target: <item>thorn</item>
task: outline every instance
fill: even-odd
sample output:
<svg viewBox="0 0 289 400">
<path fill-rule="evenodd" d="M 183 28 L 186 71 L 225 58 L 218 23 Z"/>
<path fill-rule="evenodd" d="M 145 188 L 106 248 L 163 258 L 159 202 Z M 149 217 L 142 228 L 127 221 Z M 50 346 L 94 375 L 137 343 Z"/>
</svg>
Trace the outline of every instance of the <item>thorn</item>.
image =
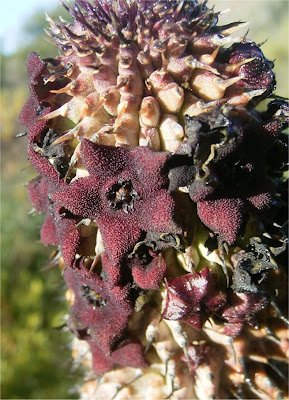
<svg viewBox="0 0 289 400">
<path fill-rule="evenodd" d="M 72 90 L 74 89 L 75 85 L 75 83 L 73 82 L 68 83 L 65 87 L 64 87 L 60 89 L 56 90 L 50 90 L 50 93 L 60 94 L 63 93 L 67 93 Z"/>
<path fill-rule="evenodd" d="M 54 23 L 54 22 L 50 16 L 45 12 L 45 18 L 47 22 L 52 23 L 50 22 Z"/>
<path fill-rule="evenodd" d="M 120 102 L 121 107 L 118 113 L 116 120 L 115 120 L 113 132 L 116 132 L 119 127 L 121 126 L 122 122 L 121 120 L 123 116 L 126 112 L 127 111 L 128 103 L 129 102 L 125 101 L 121 103 Z"/>
<path fill-rule="evenodd" d="M 268 40 L 268 38 L 264 40 L 258 44 L 256 45 L 259 47 L 263 46 Z"/>
<path fill-rule="evenodd" d="M 232 74 L 235 70 L 241 66 L 246 64 L 256 59 L 256 57 L 251 57 L 253 58 L 246 59 L 241 61 L 237 63 L 228 64 L 225 69 L 226 72 L 231 72 Z"/>
<path fill-rule="evenodd" d="M 29 160 L 26 165 L 21 169 L 21 172 L 25 171 L 27 168 L 31 166 L 31 162 Z"/>
<path fill-rule="evenodd" d="M 94 270 L 98 263 L 101 257 L 101 255 L 98 255 L 94 257 L 93 261 L 89 270 L 90 272 Z"/>
<path fill-rule="evenodd" d="M 174 15 L 174 19 L 176 19 L 184 4 L 184 1 L 180 1 L 179 5 L 178 6 L 175 11 Z"/>
<path fill-rule="evenodd" d="M 224 35 L 230 35 L 239 29 L 244 28 L 244 27 L 249 25 L 251 23 L 249 22 L 235 22 L 237 23 L 228 24 L 223 31 L 222 29 L 221 32 Z"/>
<path fill-rule="evenodd" d="M 230 44 L 239 43 L 245 38 L 243 37 L 233 37 L 229 36 L 221 38 L 217 35 L 214 35 L 211 40 L 212 44 L 216 45 L 217 46 L 222 47 L 225 45 Z"/>
<path fill-rule="evenodd" d="M 243 37 L 244 40 L 247 36 L 249 32 L 249 28 L 244 35 L 244 39 Z"/>
<path fill-rule="evenodd" d="M 81 128 L 77 126 L 70 131 L 58 138 L 52 142 L 51 146 L 54 146 L 61 143 L 69 140 L 75 137 L 76 139 L 78 133 L 80 129 Z"/>
<path fill-rule="evenodd" d="M 66 327 L 68 327 L 66 322 L 62 324 L 62 325 L 54 327 L 51 328 L 54 330 L 65 330 Z"/>
<path fill-rule="evenodd" d="M 253 90 L 246 92 L 244 92 L 243 95 L 247 97 L 248 101 L 249 101 L 253 98 L 259 96 L 260 96 L 265 93 L 267 89 L 255 89 L 257 90 Z"/>
<path fill-rule="evenodd" d="M 186 65 L 193 69 L 197 69 L 195 68 L 206 70 L 213 73 L 214 74 L 220 76 L 220 73 L 216 70 L 218 69 L 213 68 L 209 65 L 197 60 L 197 59 L 192 56 L 188 56 L 185 60 Z"/>
<path fill-rule="evenodd" d="M 48 120 L 53 119 L 60 116 L 62 117 L 66 117 L 69 109 L 69 107 L 68 103 L 65 103 L 64 105 L 57 109 L 47 114 L 42 117 L 37 118 L 37 121 Z"/>
<path fill-rule="evenodd" d="M 49 37 L 53 37 L 52 33 L 47 29 L 45 28 L 43 29 L 44 31 Z"/>
<path fill-rule="evenodd" d="M 277 304 L 275 300 L 271 299 L 270 302 L 272 306 L 276 312 L 276 313 L 281 320 L 288 326 L 289 326 L 289 322 L 287 318 L 285 317 L 280 309 Z"/>
<path fill-rule="evenodd" d="M 164 52 L 161 53 L 162 65 L 162 70 L 167 71 L 168 60 L 166 58 Z"/>
<path fill-rule="evenodd" d="M 225 80 L 221 78 L 215 78 L 213 82 L 219 88 L 223 90 L 225 90 L 229 87 L 241 80 L 244 78 L 237 76 L 239 77 L 235 77 L 231 78 Z"/>
<path fill-rule="evenodd" d="M 92 114 L 91 112 L 91 117 L 95 117 L 99 110 L 107 100 L 109 95 L 105 94 L 99 98 L 99 101 L 97 107 L 93 109 Z M 81 115 L 80 120 L 84 117 L 81 113 Z M 87 107 L 89 107 L 88 104 Z M 84 110 L 83 111 L 84 113 Z"/>
<path fill-rule="evenodd" d="M 67 21 L 61 16 L 59 16 L 59 20 L 63 23 L 66 24 L 69 22 Z"/>
<path fill-rule="evenodd" d="M 216 13 L 216 14 L 221 15 L 231 12 L 231 9 L 229 8 L 222 10 Z"/>
<path fill-rule="evenodd" d="M 201 62 L 206 64 L 209 65 L 213 64 L 217 55 L 219 51 L 220 47 L 216 47 L 216 49 L 212 52 L 214 53 L 209 54 L 205 54 L 200 57 L 200 60 Z"/>
</svg>

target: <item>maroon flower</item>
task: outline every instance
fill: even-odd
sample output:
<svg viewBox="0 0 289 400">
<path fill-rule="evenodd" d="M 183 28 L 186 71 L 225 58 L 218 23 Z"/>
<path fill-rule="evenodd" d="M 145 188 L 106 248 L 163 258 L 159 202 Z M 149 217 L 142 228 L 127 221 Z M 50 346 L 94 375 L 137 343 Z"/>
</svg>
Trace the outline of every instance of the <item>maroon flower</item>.
<svg viewBox="0 0 289 400">
<path fill-rule="evenodd" d="M 244 203 L 241 199 L 235 198 L 221 198 L 223 199 L 209 200 L 205 200 L 197 202 L 197 207 L 198 215 L 202 222 L 214 232 L 217 232 L 228 244 L 232 244 L 236 239 L 237 234 L 241 226 L 242 220 L 242 214 L 244 207 Z"/>
<path fill-rule="evenodd" d="M 119 340 L 120 340 L 127 325 L 129 317 L 133 310 L 130 298 L 130 289 L 129 285 L 124 287 L 116 286 L 110 289 L 108 283 L 102 280 L 100 276 L 93 272 L 87 271 L 85 267 L 80 263 L 79 271 L 69 268 L 64 272 L 64 279 L 75 295 L 74 303 L 70 312 L 68 325 L 73 332 L 81 339 L 92 339 L 104 352 L 107 355 L 111 353 Z"/>
<path fill-rule="evenodd" d="M 38 119 L 60 105 L 54 104 L 54 94 L 50 91 L 62 88 L 67 84 L 67 80 L 62 77 L 54 79 L 54 81 L 47 81 L 46 79 L 50 74 L 47 66 L 47 62 L 42 61 L 37 53 L 33 52 L 28 55 L 26 62 L 26 65 L 29 78 L 29 82 L 30 96 L 21 110 L 19 117 L 19 122 L 21 123 L 29 129 L 36 123 Z M 30 142 L 31 136 L 28 132 L 28 139 Z M 61 63 L 59 60 L 55 61 L 53 61 L 57 64 Z"/>
<path fill-rule="evenodd" d="M 166 284 L 167 292 L 167 296 L 164 310 L 162 316 L 164 319 L 177 320 L 188 323 L 196 329 L 201 330 L 203 323 L 203 319 L 205 315 L 214 312 L 220 308 L 225 304 L 224 294 L 217 289 L 214 278 L 207 267 L 198 273 L 196 272 L 190 273 L 174 279 Z"/>
<path fill-rule="evenodd" d="M 255 42 L 244 41 L 243 42 L 235 44 L 230 49 L 230 55 L 229 64 L 236 64 L 249 59 L 253 59 L 251 61 L 240 66 L 235 69 L 234 73 L 242 77 L 242 80 L 238 81 L 237 85 L 251 89 L 264 89 L 270 93 L 274 90 L 276 82 L 275 80 L 275 76 L 272 70 L 274 66 L 273 62 L 266 59 L 260 48 L 259 48 Z"/>
<path fill-rule="evenodd" d="M 256 313 L 260 311 L 267 305 L 267 301 L 265 297 L 260 293 L 235 293 L 231 291 L 226 306 L 221 309 L 217 314 L 228 323 L 225 324 L 224 333 L 229 336 L 237 336 L 241 331 L 245 323 L 252 325 L 254 325 L 256 318 Z"/>
<path fill-rule="evenodd" d="M 129 265 L 132 271 L 132 275 L 135 283 L 141 288 L 147 290 L 151 289 L 155 290 L 159 289 L 162 280 L 165 274 L 166 270 L 166 264 L 161 254 L 159 254 L 148 248 L 142 253 L 140 253 L 134 257 Z"/>
<path fill-rule="evenodd" d="M 215 119 L 204 115 L 198 120 L 194 118 L 186 118 L 186 133 L 188 137 L 186 144 L 181 144 L 178 155 L 172 155 L 168 162 L 170 185 L 171 192 L 179 186 L 188 186 L 190 198 L 197 204 L 198 216 L 204 224 L 224 241 L 231 245 L 235 242 L 242 226 L 248 214 L 254 214 L 269 207 L 271 200 L 272 183 L 268 177 L 268 153 L 276 139 L 266 124 L 273 123 L 272 113 L 268 111 L 267 115 L 256 116 L 255 120 L 245 111 L 237 117 L 234 114 L 235 110 L 232 106 L 225 109 L 215 107 L 220 115 Z M 275 112 L 282 107 L 285 111 L 285 106 L 278 103 L 274 108 Z"/>
<path fill-rule="evenodd" d="M 36 53 L 33 52 L 28 55 L 26 62 L 27 70 L 29 77 L 29 82 L 30 96 L 29 98 L 23 107 L 19 116 L 19 121 L 28 128 L 30 128 L 35 124 L 36 118 L 40 116 L 45 109 L 47 110 L 48 108 L 42 105 L 41 102 L 42 98 L 47 96 L 49 92 L 49 88 L 44 86 L 43 81 L 41 76 L 44 71 L 48 72 L 47 69 L 46 63 L 42 61 Z M 40 93 L 40 90 L 45 91 L 45 95 Z"/>
<path fill-rule="evenodd" d="M 152 251 L 151 249 L 147 249 L 146 253 L 143 257 L 135 256 L 127 258 L 125 257 L 123 261 L 119 264 L 113 264 L 106 253 L 103 254 L 101 258 L 102 262 L 102 268 L 105 275 L 105 278 L 111 287 L 115 286 L 121 282 L 129 282 L 133 280 L 134 282 L 139 288 L 147 290 L 158 290 L 166 271 L 166 264 L 162 256 L 157 252 Z"/>
<path fill-rule="evenodd" d="M 146 147 L 138 147 L 131 151 L 125 149 L 98 145 L 83 138 L 81 145 L 82 160 L 91 176 L 80 178 L 70 184 L 66 190 L 60 190 L 52 196 L 54 201 L 75 215 L 84 218 L 95 219 L 104 241 L 109 258 L 113 264 L 118 264 L 121 259 L 138 241 L 142 232 L 156 232 L 160 234 L 164 232 L 169 232 L 175 234 L 182 232 L 173 221 L 174 202 L 166 189 L 167 180 L 162 171 L 168 155 L 160 152 L 156 153 Z"/>
<path fill-rule="evenodd" d="M 128 366 L 135 368 L 143 368 L 147 367 L 147 363 L 144 358 L 143 353 L 142 346 L 137 342 L 126 340 L 121 343 L 116 350 L 115 350 L 109 355 L 106 354 L 101 347 L 100 347 L 92 340 L 88 340 L 88 341 L 92 355 L 93 363 L 93 369 L 97 375 L 103 373 L 112 369 L 114 365 Z"/>
<path fill-rule="evenodd" d="M 46 214 L 46 216 L 40 232 L 41 241 L 46 245 L 55 245 L 59 244 L 61 248 L 63 257 L 66 265 L 70 266 L 73 264 L 76 252 L 80 242 L 80 229 L 76 228 L 79 218 L 63 213 L 60 206 L 59 208 L 51 202 L 51 196 L 58 190 L 67 187 L 66 183 L 62 181 L 56 183 L 45 177 L 37 177 L 28 184 L 27 189 L 30 200 L 36 211 Z M 54 167 L 45 159 L 52 168 Z M 53 169 L 56 175 L 57 177 L 57 172 Z M 39 156 L 35 153 L 37 157 Z"/>
</svg>

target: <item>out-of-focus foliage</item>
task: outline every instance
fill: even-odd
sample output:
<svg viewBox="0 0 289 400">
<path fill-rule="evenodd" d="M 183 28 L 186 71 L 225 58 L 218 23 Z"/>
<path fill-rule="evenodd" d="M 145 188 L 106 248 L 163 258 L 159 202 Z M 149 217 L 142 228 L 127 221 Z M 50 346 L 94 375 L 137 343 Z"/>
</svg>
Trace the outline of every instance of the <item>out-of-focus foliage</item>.
<svg viewBox="0 0 289 400">
<path fill-rule="evenodd" d="M 14 138 L 14 134 L 24 130 L 17 122 L 17 116 L 28 95 L 26 66 L 24 62 L 29 51 L 37 51 L 42 58 L 53 56 L 57 53 L 56 48 L 43 39 L 45 35 L 43 27 L 47 26 L 44 13 L 36 12 L 23 27 L 23 45 L 13 55 L 1 55 L 1 105 L 2 193 L 2 225 L 2 280 L 2 392 L 1 399 L 37 399 L 74 398 L 78 397 L 70 390 L 78 383 L 77 373 L 72 372 L 69 345 L 71 338 L 69 333 L 52 328 L 63 324 L 68 308 L 64 299 L 65 290 L 60 271 L 56 268 L 44 271 L 41 270 L 47 263 L 51 249 L 45 248 L 39 241 L 39 230 L 44 217 L 38 215 L 34 216 L 28 215 L 30 207 L 24 186 L 36 174 L 28 165 L 25 138 Z M 261 1 L 255 2 L 210 0 L 211 5 L 216 4 L 215 10 L 232 9 L 228 17 L 231 23 L 232 18 L 252 21 L 248 37 L 260 42 L 269 38 L 262 48 L 267 58 L 276 59 L 275 66 L 277 77 L 277 93 L 283 96 L 288 96 L 288 34 L 287 9 L 288 5 L 286 1 Z M 60 15 L 68 18 L 62 7 L 58 8 L 49 14 L 55 20 Z M 226 23 L 224 16 L 220 23 Z"/>
</svg>

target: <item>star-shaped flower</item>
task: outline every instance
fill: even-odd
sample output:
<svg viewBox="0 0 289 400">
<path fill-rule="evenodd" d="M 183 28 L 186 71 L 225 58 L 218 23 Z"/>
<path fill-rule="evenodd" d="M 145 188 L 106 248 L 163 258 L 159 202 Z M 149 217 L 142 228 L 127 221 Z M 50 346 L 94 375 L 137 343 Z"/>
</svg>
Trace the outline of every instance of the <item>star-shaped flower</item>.
<svg viewBox="0 0 289 400">
<path fill-rule="evenodd" d="M 64 279 L 75 295 L 74 303 L 70 312 L 68 325 L 73 332 L 81 339 L 91 339 L 108 355 L 112 352 L 117 341 L 121 339 L 123 333 L 127 326 L 128 319 L 133 310 L 130 297 L 130 286 L 116 286 L 110 289 L 108 283 L 102 279 L 99 275 L 86 269 L 81 261 L 77 270 L 68 267 L 64 273 Z"/>
<path fill-rule="evenodd" d="M 179 154 L 172 155 L 168 163 L 170 184 L 169 189 L 173 191 L 180 186 L 187 186 L 190 198 L 197 204 L 198 216 L 204 224 L 224 241 L 231 245 L 235 242 L 248 213 L 253 214 L 268 207 L 272 200 L 272 184 L 267 174 L 268 162 L 268 151 L 276 140 L 266 125 L 271 121 L 274 125 L 274 119 L 271 113 L 266 114 L 263 121 L 259 116 L 254 119 L 245 111 L 235 116 L 233 107 L 224 107 L 218 106 L 215 111 L 218 111 L 218 118 L 213 118 L 209 115 L 200 116 L 199 120 L 195 118 L 186 118 L 186 133 L 188 137 L 187 141 L 180 146 Z M 275 109 L 283 106 L 277 104 Z"/>
<path fill-rule="evenodd" d="M 227 303 L 218 313 L 219 316 L 224 319 L 227 323 L 224 328 L 224 333 L 229 336 L 236 336 L 239 334 L 246 323 L 253 326 L 256 321 L 256 316 L 257 312 L 261 311 L 266 306 L 268 302 L 265 296 L 261 293 L 234 293 L 233 291 L 229 294 Z"/>
<path fill-rule="evenodd" d="M 163 171 L 167 157 L 167 153 L 155 152 L 147 147 L 138 147 L 130 151 L 123 148 L 97 145 L 84 138 L 81 143 L 81 155 L 83 162 L 89 173 L 88 177 L 80 178 L 70 184 L 67 189 L 59 191 L 52 196 L 54 202 L 75 215 L 96 220 L 102 236 L 109 258 L 113 264 L 118 264 L 124 255 L 134 247 L 143 232 L 170 233 L 177 234 L 182 232 L 173 220 L 174 202 L 167 190 L 167 178 Z"/>
<path fill-rule="evenodd" d="M 214 312 L 222 307 L 225 303 L 225 298 L 223 293 L 217 288 L 213 275 L 210 273 L 209 268 L 205 267 L 201 272 L 195 272 L 184 275 L 167 282 L 166 286 L 167 290 L 167 294 L 166 301 L 162 317 L 169 320 L 180 320 L 189 324 L 196 329 L 201 330 L 203 323 L 203 319 L 205 315 Z"/>
<path fill-rule="evenodd" d="M 80 243 L 80 229 L 76 227 L 77 223 L 79 222 L 79 218 L 62 213 L 61 207 L 58 207 L 51 202 L 51 197 L 57 190 L 65 188 L 68 185 L 62 181 L 56 183 L 46 177 L 37 177 L 28 184 L 27 189 L 30 200 L 36 211 L 46 214 L 46 216 L 40 232 L 41 241 L 46 245 L 60 245 L 65 263 L 68 267 L 73 264 L 77 249 Z M 46 160 L 51 167 L 53 168 L 51 164 Z M 58 175 L 54 169 L 55 174 Z"/>
</svg>

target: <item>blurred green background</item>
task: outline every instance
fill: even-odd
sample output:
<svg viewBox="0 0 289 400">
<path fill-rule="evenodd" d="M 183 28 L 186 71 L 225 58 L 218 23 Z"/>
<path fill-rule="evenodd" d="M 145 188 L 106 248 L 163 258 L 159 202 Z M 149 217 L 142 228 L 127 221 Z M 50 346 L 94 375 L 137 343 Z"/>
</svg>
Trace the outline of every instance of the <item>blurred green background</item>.
<svg viewBox="0 0 289 400">
<path fill-rule="evenodd" d="M 28 165 L 26 150 L 26 137 L 14 138 L 15 134 L 24 130 L 17 122 L 17 116 L 28 95 L 25 61 L 26 55 L 31 51 L 37 51 L 41 57 L 53 56 L 57 54 L 56 48 L 43 39 L 44 34 L 43 29 L 47 25 L 43 11 L 31 10 L 31 16 L 21 23 L 21 39 L 12 54 L 1 53 L 1 148 L 2 158 L 1 231 L 1 251 L 2 357 L 2 399 L 70 399 L 77 398 L 75 388 L 81 377 L 79 372 L 73 370 L 69 344 L 71 340 L 70 333 L 54 328 L 63 324 L 69 308 L 64 300 L 65 288 L 58 268 L 45 269 L 52 250 L 44 247 L 39 240 L 39 232 L 43 219 L 41 215 L 28 215 L 30 208 L 24 185 L 37 174 Z M 277 93 L 288 98 L 288 1 L 213 1 L 209 0 L 209 6 L 215 5 L 215 11 L 231 8 L 231 12 L 220 16 L 220 23 L 224 24 L 233 20 L 251 21 L 250 26 L 235 34 L 243 35 L 249 27 L 248 37 L 259 43 L 267 39 L 269 40 L 261 47 L 267 58 L 275 59 L 275 71 L 277 75 Z M 57 19 L 58 15 L 66 16 L 61 6 L 49 12 L 50 16 Z"/>
</svg>

